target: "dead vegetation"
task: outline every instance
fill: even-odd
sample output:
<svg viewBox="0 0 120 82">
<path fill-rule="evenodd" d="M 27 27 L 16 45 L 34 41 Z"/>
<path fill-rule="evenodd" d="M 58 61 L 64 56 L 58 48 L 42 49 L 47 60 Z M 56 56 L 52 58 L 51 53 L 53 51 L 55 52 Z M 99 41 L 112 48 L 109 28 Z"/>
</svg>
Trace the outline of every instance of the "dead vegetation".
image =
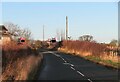
<svg viewBox="0 0 120 82">
<path fill-rule="evenodd" d="M 87 59 L 90 58 L 93 60 L 95 59 L 95 61 L 96 61 L 100 63 L 102 62 L 102 64 L 108 64 L 108 63 L 106 63 L 105 61 L 111 61 L 111 64 L 113 67 L 117 67 L 118 68 L 118 66 L 119 66 L 120 62 L 118 61 L 120 57 L 118 54 L 118 52 L 110 49 L 111 49 L 107 48 L 107 46 L 105 44 L 95 43 L 95 42 L 88 42 L 88 41 L 70 41 L 70 40 L 69 41 L 63 41 L 63 43 L 62 43 L 62 47 L 60 47 L 58 50 L 66 53 L 70 53 L 74 55 L 77 55 L 82 57 L 87 57 Z M 97 59 L 100 59 L 101 61 L 98 61 L 95 59 L 95 56 Z M 113 64 L 117 66 L 114 66 L 112 65 L 113 63 L 116 63 L 116 64 Z M 104 63 L 102 61 L 104 61 Z M 93 58 L 93 59 L 92 58 Z"/>
<path fill-rule="evenodd" d="M 37 68 L 40 64 L 42 57 L 42 55 L 38 54 L 37 51 L 32 50 L 29 46 L 28 44 L 24 45 L 17 45 L 16 43 L 12 42 L 11 43 L 6 45 L 2 46 L 2 76 L 1 74 L 2 80 L 22 80 L 35 79 L 33 78 L 35 74 L 35 73 L 37 70 Z M 34 70 L 34 72 L 31 76 L 31 71 L 32 73 Z"/>
</svg>

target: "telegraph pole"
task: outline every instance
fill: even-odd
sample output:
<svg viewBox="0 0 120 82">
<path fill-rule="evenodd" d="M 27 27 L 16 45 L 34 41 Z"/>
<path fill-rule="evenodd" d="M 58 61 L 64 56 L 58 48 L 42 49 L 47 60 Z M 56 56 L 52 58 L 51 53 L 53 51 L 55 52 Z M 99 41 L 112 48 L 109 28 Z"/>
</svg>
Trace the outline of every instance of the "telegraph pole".
<svg viewBox="0 0 120 82">
<path fill-rule="evenodd" d="M 66 40 L 68 40 L 68 17 L 66 15 Z"/>
<path fill-rule="evenodd" d="M 44 24 L 43 26 L 43 42 L 44 40 Z"/>
</svg>

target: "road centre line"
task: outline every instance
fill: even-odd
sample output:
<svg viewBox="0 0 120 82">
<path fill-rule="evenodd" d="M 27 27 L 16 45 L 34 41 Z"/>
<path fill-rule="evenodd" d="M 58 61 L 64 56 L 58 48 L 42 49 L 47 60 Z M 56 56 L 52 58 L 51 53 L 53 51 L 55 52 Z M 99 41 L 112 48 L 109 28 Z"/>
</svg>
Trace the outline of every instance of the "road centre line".
<svg viewBox="0 0 120 82">
<path fill-rule="evenodd" d="M 66 63 L 67 61 L 59 55 L 53 52 L 49 51 L 45 52 L 42 53 L 51 53 L 56 56 L 59 57 Z"/>
<path fill-rule="evenodd" d="M 56 54 L 54 54 L 55 56 L 60 57 L 60 55 Z"/>
<path fill-rule="evenodd" d="M 44 51 L 46 52 L 41 52 L 44 53 L 54 53 L 50 51 Z"/>
<path fill-rule="evenodd" d="M 71 65 L 71 69 L 75 70 L 74 66 L 73 68 L 74 65 L 70 63 L 67 63 L 67 62 L 64 58 L 57 54 L 53 52 L 49 51 L 45 52 L 41 52 L 44 53 L 50 53 L 56 56 L 61 58 L 65 63 L 62 64 Z M 78 73 L 84 77 L 86 75 L 83 74 L 79 71 L 76 72 Z M 94 82 L 90 79 L 86 79 L 90 82 Z"/>
<path fill-rule="evenodd" d="M 44 53 L 49 53 L 47 52 L 41 52 Z"/>
<path fill-rule="evenodd" d="M 67 62 L 64 58 L 59 55 L 55 53 L 51 53 L 53 54 L 58 57 L 59 57 L 66 63 Z"/>
<path fill-rule="evenodd" d="M 64 58 L 57 54 L 53 52 L 49 51 L 45 52 L 42 53 L 50 53 L 56 56 L 61 58 L 65 63 L 62 64 L 71 65 L 71 69 L 75 70 L 74 66 L 73 68 L 74 65 L 70 63 L 67 63 L 67 62 Z M 83 74 L 79 71 L 76 72 L 78 73 L 84 77 L 86 75 Z M 90 79 L 86 79 L 90 82 L 94 82 Z"/>
<path fill-rule="evenodd" d="M 75 70 L 75 68 L 71 67 L 71 69 Z"/>
<path fill-rule="evenodd" d="M 66 63 L 68 62 L 64 60 L 65 64 Z"/>
<path fill-rule="evenodd" d="M 73 64 L 69 63 L 64 63 L 62 64 L 74 66 Z"/>
<path fill-rule="evenodd" d="M 61 56 L 53 52 L 52 53 L 52 54 L 58 57 L 62 57 Z"/>
<path fill-rule="evenodd" d="M 64 62 L 65 59 L 61 57 L 61 58 Z"/>
<path fill-rule="evenodd" d="M 83 74 L 79 71 L 76 72 L 83 76 L 86 76 Z"/>
<path fill-rule="evenodd" d="M 88 81 L 93 82 L 92 80 L 88 79 Z"/>
</svg>

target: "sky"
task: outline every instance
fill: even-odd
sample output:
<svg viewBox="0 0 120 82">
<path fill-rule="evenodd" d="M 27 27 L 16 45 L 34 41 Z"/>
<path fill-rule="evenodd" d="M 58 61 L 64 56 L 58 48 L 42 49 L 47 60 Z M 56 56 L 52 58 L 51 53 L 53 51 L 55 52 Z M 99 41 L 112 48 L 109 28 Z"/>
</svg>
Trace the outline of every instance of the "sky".
<svg viewBox="0 0 120 82">
<path fill-rule="evenodd" d="M 0 17 L 2 17 L 2 21 L 0 21 L 2 23 L 11 22 L 18 25 L 23 28 L 29 28 L 32 32 L 34 40 L 35 39 L 43 40 L 42 39 L 42 34 L 43 36 L 42 29 L 43 31 L 43 26 L 44 24 L 45 32 L 45 39 L 51 38 L 52 37 L 56 37 L 56 32 L 61 30 L 65 31 L 66 23 L 66 16 L 68 16 L 68 20 L 69 34 L 74 40 L 78 39 L 80 36 L 88 34 L 93 36 L 93 40 L 94 39 L 99 42 L 104 42 L 108 43 L 109 42 L 113 39 L 118 39 L 118 3 L 116 2 L 2 2 L 2 14 Z"/>
<path fill-rule="evenodd" d="M 0 0 L 3 2 L 118 2 L 120 0 Z"/>
</svg>

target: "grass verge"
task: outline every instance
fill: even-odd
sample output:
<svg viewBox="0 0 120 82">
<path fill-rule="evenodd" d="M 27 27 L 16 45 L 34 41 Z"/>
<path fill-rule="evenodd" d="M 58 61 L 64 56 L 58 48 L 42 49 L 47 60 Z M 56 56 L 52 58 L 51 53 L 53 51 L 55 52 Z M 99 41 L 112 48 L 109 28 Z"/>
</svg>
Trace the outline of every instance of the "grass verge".
<svg viewBox="0 0 120 82">
<path fill-rule="evenodd" d="M 4 46 L 3 45 L 2 53 L 3 51 L 2 56 L 2 75 L 1 73 L 0 77 L 2 77 L 2 81 L 6 81 L 11 80 L 11 81 L 20 80 L 34 80 L 34 78 L 37 72 L 39 66 L 40 66 L 42 59 L 42 54 L 39 54 L 37 50 L 32 50 L 29 46 L 25 45 L 18 45 L 14 43 L 11 43 L 11 44 Z"/>
<path fill-rule="evenodd" d="M 94 62 L 105 66 L 113 68 L 120 69 L 120 63 L 114 62 L 110 60 L 104 60 L 99 57 L 91 56 L 85 56 L 87 57 L 83 57 L 86 59 Z"/>
<path fill-rule="evenodd" d="M 36 80 L 37 79 L 38 71 L 39 73 L 39 68 L 40 68 L 43 57 L 42 55 L 38 55 L 40 56 L 36 58 L 40 58 L 39 57 L 41 58 L 37 61 L 36 60 L 36 65 L 33 65 L 33 67 L 29 74 L 28 75 L 28 79 L 26 80 Z"/>
<path fill-rule="evenodd" d="M 68 51 L 59 49 L 58 51 L 68 54 L 74 55 L 78 56 L 90 61 L 94 62 L 95 63 L 100 64 L 107 67 L 115 69 L 120 69 L 120 63 L 118 62 L 114 62 L 110 60 L 105 60 L 101 58 L 98 56 L 91 55 L 85 56 L 83 55 L 85 54 L 82 55 L 74 53 L 74 54 L 73 53 L 69 51 L 68 53 Z"/>
</svg>

